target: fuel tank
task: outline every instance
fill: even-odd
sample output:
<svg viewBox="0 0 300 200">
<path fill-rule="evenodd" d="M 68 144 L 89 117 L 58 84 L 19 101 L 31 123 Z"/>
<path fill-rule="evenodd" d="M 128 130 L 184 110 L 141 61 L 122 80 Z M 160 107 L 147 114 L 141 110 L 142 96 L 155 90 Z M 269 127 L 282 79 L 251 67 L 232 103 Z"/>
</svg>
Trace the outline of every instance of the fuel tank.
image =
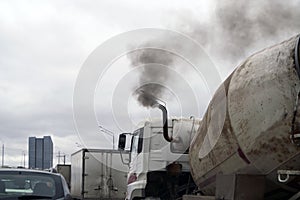
<svg viewBox="0 0 300 200">
<path fill-rule="evenodd" d="M 282 169 L 296 169 L 300 170 L 300 149 L 298 145 L 300 129 L 300 107 L 298 101 L 300 86 L 299 76 L 296 69 L 299 56 L 295 49 L 298 43 L 299 35 L 277 45 L 267 48 L 251 56 L 247 59 L 238 67 L 233 72 L 223 83 L 216 92 L 213 97 L 202 120 L 202 124 L 199 128 L 190 146 L 190 163 L 192 176 L 199 189 L 208 194 L 213 194 L 215 189 L 216 175 L 221 174 L 243 173 L 248 174 L 259 174 L 266 175 L 268 181 L 277 184 L 277 170 Z"/>
</svg>

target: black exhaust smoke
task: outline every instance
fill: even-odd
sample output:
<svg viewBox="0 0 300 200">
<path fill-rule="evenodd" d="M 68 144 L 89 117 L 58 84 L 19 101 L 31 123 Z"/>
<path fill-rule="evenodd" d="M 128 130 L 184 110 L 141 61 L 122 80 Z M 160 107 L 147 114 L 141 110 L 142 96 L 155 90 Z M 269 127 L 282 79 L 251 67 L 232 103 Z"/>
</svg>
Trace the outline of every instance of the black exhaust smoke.
<svg viewBox="0 0 300 200">
<path fill-rule="evenodd" d="M 164 89 L 164 87 L 158 84 L 153 83 L 149 83 L 149 84 L 144 85 L 135 91 L 135 93 L 134 93 L 136 97 L 138 102 L 143 106 L 145 107 L 152 108 L 157 104 L 157 101 L 158 97 L 161 97 Z"/>
</svg>

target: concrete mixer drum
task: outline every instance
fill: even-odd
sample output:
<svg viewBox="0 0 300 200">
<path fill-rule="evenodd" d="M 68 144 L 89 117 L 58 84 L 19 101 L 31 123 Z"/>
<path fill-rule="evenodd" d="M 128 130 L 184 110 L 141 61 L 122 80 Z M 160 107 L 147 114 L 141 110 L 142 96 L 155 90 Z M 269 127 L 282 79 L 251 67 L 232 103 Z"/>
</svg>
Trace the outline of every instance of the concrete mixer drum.
<svg viewBox="0 0 300 200">
<path fill-rule="evenodd" d="M 198 130 L 190 147 L 190 159 L 191 173 L 196 184 L 203 193 L 209 195 L 214 195 L 216 190 L 216 180 L 218 175 L 240 174 L 255 175 L 261 175 L 265 176 L 267 182 L 266 193 L 271 192 L 275 187 L 287 188 L 289 184 L 295 178 L 291 178 L 284 184 L 278 181 L 277 170 L 300 170 L 300 83 L 300 69 L 299 65 L 300 61 L 300 40 L 298 35 L 287 40 L 281 43 L 265 49 L 249 57 L 238 67 L 233 72 L 224 82 L 216 92 L 211 101 L 203 118 L 202 123 Z M 219 123 L 212 116 L 223 113 L 224 107 L 218 105 L 223 102 L 223 95 L 219 94 L 225 90 L 226 105 L 225 120 L 220 135 L 217 141 L 211 141 L 209 135 L 212 131 L 209 127 L 214 126 Z M 201 153 L 204 146 L 212 148 L 206 154 Z M 281 178 L 284 179 L 284 175 L 282 174 Z"/>
</svg>

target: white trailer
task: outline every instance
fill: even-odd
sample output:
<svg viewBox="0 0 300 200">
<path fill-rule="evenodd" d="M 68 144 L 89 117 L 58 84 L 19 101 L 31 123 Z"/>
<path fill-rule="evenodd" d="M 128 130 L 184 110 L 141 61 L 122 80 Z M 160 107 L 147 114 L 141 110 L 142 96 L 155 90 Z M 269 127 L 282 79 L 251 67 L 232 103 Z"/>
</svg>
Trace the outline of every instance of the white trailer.
<svg viewBox="0 0 300 200">
<path fill-rule="evenodd" d="M 72 197 L 82 199 L 124 199 L 126 194 L 128 166 L 122 163 L 122 159 L 127 160 L 128 160 L 128 152 L 122 152 L 122 158 L 121 157 L 120 151 L 115 150 L 99 149 L 81 149 L 71 155 L 71 191 Z"/>
</svg>

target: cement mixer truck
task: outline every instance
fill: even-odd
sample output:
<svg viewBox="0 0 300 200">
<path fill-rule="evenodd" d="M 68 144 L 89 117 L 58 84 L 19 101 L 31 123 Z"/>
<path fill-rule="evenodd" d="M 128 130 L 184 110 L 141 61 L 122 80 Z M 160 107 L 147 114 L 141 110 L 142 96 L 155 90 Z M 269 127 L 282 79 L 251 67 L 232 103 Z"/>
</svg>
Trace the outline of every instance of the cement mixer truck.
<svg viewBox="0 0 300 200">
<path fill-rule="evenodd" d="M 192 191 L 198 196 L 182 196 L 183 199 L 299 199 L 300 197 L 300 98 L 299 35 L 281 43 L 265 49 L 251 56 L 237 68 L 233 72 L 223 83 L 215 93 L 196 132 L 187 148 L 189 153 L 189 171 L 192 176 L 192 181 L 188 178 L 182 180 L 188 184 L 195 183 L 198 188 Z M 158 176 L 150 177 L 151 171 L 149 167 L 149 174 L 143 174 L 146 191 L 141 197 L 145 196 L 163 199 L 175 199 L 175 196 L 170 195 L 166 197 L 157 192 L 157 188 L 146 187 L 149 185 L 155 185 L 163 190 L 163 184 L 164 174 L 158 174 Z M 161 106 L 163 113 L 163 133 L 156 136 L 172 145 L 176 139 L 170 133 L 166 109 Z M 177 161 L 160 166 L 167 171 L 172 168 L 174 172 L 182 173 Z M 140 179 L 136 174 L 130 174 L 128 179 L 130 183 Z M 148 160 L 134 161 L 137 165 L 141 165 Z M 161 152 L 154 155 L 161 159 Z M 192 192 L 188 188 L 185 193 Z M 135 138 L 131 144 L 135 144 Z M 144 152 L 148 155 L 152 152 Z M 138 135 L 141 131 L 133 134 Z"/>
<path fill-rule="evenodd" d="M 203 194 L 216 196 L 216 199 L 299 199 L 300 181 L 299 177 L 300 165 L 300 104 L 299 99 L 300 95 L 299 44 L 299 35 L 277 45 L 265 49 L 251 56 L 230 75 L 216 92 L 212 99 L 202 120 L 202 124 L 198 130 L 190 148 L 190 166 L 193 179 Z"/>
</svg>

